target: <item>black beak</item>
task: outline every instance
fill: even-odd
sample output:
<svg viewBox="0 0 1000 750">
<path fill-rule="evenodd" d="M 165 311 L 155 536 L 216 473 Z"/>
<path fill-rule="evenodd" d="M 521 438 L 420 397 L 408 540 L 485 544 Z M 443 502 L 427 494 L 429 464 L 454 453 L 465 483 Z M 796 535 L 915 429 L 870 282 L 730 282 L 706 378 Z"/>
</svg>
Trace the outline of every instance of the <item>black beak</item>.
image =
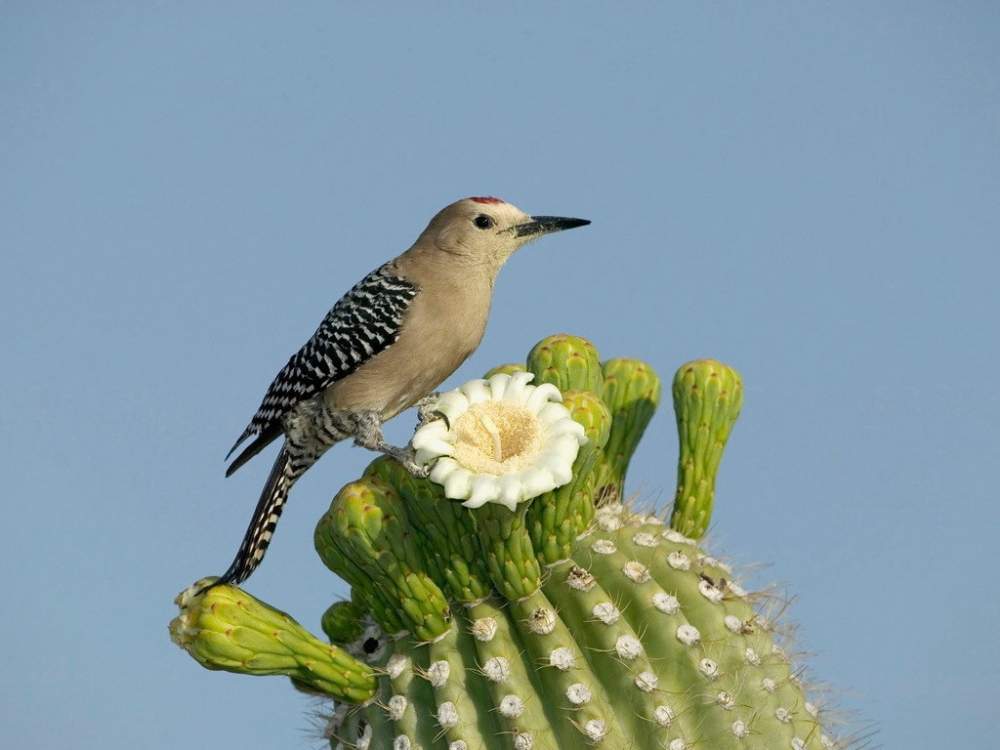
<svg viewBox="0 0 1000 750">
<path fill-rule="evenodd" d="M 536 235 L 541 235 L 587 225 L 592 222 L 583 219 L 547 216 L 535 216 L 530 221 L 514 226 L 516 236 L 521 237 Z"/>
</svg>

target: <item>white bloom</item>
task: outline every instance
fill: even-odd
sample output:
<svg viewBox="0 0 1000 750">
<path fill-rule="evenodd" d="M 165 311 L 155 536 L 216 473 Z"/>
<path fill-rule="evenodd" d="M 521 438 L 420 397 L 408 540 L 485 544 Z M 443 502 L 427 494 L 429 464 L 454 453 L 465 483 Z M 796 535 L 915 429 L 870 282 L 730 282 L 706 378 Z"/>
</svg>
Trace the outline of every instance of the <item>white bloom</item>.
<svg viewBox="0 0 1000 750">
<path fill-rule="evenodd" d="M 533 373 L 519 372 L 512 375 L 498 374 L 486 380 L 472 380 L 456 390 L 443 394 L 433 409 L 446 417 L 424 425 L 417 430 L 411 442 L 419 463 L 434 463 L 429 479 L 443 486 L 446 497 L 464 501 L 465 506 L 475 508 L 490 502 L 500 503 L 512 510 L 520 503 L 568 483 L 572 478 L 572 466 L 580 446 L 586 442 L 583 427 L 572 419 L 568 410 L 561 404 L 562 394 L 552 384 L 530 385 Z"/>
</svg>

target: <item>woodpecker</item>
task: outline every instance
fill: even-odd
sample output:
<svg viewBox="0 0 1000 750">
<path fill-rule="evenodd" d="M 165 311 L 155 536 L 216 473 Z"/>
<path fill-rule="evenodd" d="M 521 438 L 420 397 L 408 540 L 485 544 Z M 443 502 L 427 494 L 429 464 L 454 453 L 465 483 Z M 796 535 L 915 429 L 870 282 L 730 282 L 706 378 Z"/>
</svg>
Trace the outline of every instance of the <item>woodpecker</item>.
<svg viewBox="0 0 1000 750">
<path fill-rule="evenodd" d="M 395 457 L 413 474 L 426 475 L 426 469 L 416 464 L 412 450 L 386 444 L 381 424 L 426 398 L 476 350 L 485 332 L 496 275 L 510 256 L 523 245 L 546 234 L 590 224 L 587 220 L 549 216 L 531 216 L 495 197 L 475 197 L 458 201 L 441 210 L 409 249 L 364 277 L 333 306 L 312 336 L 275 377 L 255 415 L 227 455 L 227 460 L 248 438 L 255 438 L 227 467 L 227 478 L 281 435 L 284 439 L 235 559 L 215 585 L 238 584 L 247 579 L 263 559 L 292 486 L 332 445 L 351 437 L 360 446 Z"/>
</svg>

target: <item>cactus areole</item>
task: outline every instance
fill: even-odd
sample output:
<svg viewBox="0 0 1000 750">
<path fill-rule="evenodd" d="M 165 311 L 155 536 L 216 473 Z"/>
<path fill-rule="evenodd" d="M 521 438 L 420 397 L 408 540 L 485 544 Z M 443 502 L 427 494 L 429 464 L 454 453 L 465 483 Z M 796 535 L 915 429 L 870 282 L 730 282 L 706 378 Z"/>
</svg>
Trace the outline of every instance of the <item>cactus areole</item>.
<svg viewBox="0 0 1000 750">
<path fill-rule="evenodd" d="M 350 600 L 333 603 L 322 619 L 326 639 L 316 638 L 291 618 L 235 587 L 195 584 L 177 598 L 182 612 L 171 624 L 171 637 L 205 667 L 247 674 L 290 676 L 298 688 L 331 698 L 323 732 L 332 749 L 457 750 L 592 748 L 668 750 L 737 748 L 812 749 L 837 747 L 824 712 L 808 700 L 798 669 L 779 646 L 768 597 L 745 592 L 729 567 L 702 551 L 698 541 L 709 525 L 720 458 L 742 402 L 742 384 L 735 370 L 705 359 L 680 367 L 672 387 L 681 445 L 675 501 L 668 524 L 660 515 L 639 512 L 621 495 L 628 463 L 660 399 L 660 381 L 650 366 L 630 358 L 601 361 L 593 345 L 577 337 L 557 334 L 534 346 L 525 365 L 505 365 L 441 399 L 435 419 L 419 428 L 412 444 L 432 467 L 429 479 L 414 478 L 391 458 L 381 457 L 337 494 L 316 528 L 315 547 L 326 566 L 352 586 Z"/>
</svg>

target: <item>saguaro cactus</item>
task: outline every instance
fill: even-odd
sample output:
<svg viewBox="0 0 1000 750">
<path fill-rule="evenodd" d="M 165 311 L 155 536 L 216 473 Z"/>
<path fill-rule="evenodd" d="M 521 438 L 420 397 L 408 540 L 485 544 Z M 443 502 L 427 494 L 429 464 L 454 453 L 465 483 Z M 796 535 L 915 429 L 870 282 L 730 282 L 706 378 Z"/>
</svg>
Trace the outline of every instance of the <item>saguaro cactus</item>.
<svg viewBox="0 0 1000 750">
<path fill-rule="evenodd" d="M 742 401 L 739 374 L 718 362 L 702 360 L 681 367 L 672 386 L 681 444 L 676 501 L 669 525 L 658 516 L 636 511 L 622 496 L 625 470 L 660 397 L 660 382 L 650 366 L 628 358 L 601 362 L 592 344 L 576 337 L 554 336 L 533 348 L 525 366 L 507 365 L 439 402 L 442 423 L 420 428 L 413 443 L 427 457 L 439 456 L 429 479 L 415 479 L 390 458 L 377 458 L 360 479 L 342 488 L 316 528 L 315 547 L 326 565 L 351 585 L 351 599 L 331 605 L 321 623 L 328 640 L 317 639 L 288 617 L 230 586 L 201 590 L 197 583 L 177 598 L 183 612 L 171 625 L 172 637 L 206 667 L 250 674 L 287 674 L 299 686 L 335 700 L 326 728 L 331 747 L 463 750 L 578 748 L 833 748 L 822 713 L 808 700 L 797 669 L 776 642 L 769 597 L 747 594 L 724 563 L 706 554 L 698 544 L 709 523 L 719 460 Z M 468 452 L 482 452 L 487 471 Z"/>
</svg>

